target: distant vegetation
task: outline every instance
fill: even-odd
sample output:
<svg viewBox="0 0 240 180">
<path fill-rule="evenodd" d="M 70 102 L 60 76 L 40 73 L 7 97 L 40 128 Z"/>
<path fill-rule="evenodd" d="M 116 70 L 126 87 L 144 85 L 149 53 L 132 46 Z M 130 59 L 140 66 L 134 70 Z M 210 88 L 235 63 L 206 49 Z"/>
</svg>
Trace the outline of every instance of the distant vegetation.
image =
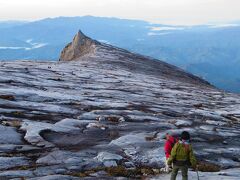
<svg viewBox="0 0 240 180">
<path fill-rule="evenodd" d="M 240 92 L 240 35 L 240 23 L 219 25 L 209 25 L 189 27 L 179 26 L 171 26 L 155 24 L 150 24 L 144 21 L 126 20 L 111 18 L 101 18 L 89 16 L 83 17 L 70 17 L 72 18 L 63 17 L 51 19 L 50 18 L 33 22 L 20 22 L 16 21 L 6 22 L 0 22 L 0 60 L 7 60 L 28 59 L 39 60 L 58 60 L 60 52 L 67 43 L 71 41 L 75 33 L 80 29 L 89 36 L 102 42 L 109 43 L 136 52 L 154 57 L 178 66 L 209 81 L 216 86 L 225 90 L 236 92 Z"/>
</svg>

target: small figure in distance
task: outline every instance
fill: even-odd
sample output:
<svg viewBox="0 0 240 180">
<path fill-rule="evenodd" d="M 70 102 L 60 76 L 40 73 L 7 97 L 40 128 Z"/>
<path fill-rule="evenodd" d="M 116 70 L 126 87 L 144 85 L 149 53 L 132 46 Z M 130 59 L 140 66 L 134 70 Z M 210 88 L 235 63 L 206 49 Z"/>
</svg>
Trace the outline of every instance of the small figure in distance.
<svg viewBox="0 0 240 180">
<path fill-rule="evenodd" d="M 196 168 L 196 159 L 194 155 L 192 146 L 190 143 L 190 135 L 187 131 L 183 131 L 181 135 L 181 136 L 180 140 L 176 143 L 172 149 L 170 157 L 168 159 L 168 165 L 174 164 L 173 165 L 173 167 L 171 176 L 171 180 L 176 180 L 177 175 L 179 170 L 180 169 L 182 173 L 182 180 L 188 180 L 188 169 L 191 164 L 193 168 Z"/>
</svg>

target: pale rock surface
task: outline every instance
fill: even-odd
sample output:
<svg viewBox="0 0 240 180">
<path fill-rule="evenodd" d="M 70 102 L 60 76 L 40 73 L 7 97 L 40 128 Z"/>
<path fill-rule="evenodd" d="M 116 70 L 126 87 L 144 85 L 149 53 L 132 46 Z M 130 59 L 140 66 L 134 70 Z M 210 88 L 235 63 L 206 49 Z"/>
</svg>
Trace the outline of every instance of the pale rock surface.
<svg viewBox="0 0 240 180">
<path fill-rule="evenodd" d="M 164 158 L 163 144 L 166 131 L 178 135 L 184 130 L 190 131 L 192 138 L 192 144 L 198 160 L 205 160 L 220 165 L 222 169 L 231 168 L 223 171 L 229 175 L 220 175 L 216 173 L 199 173 L 203 178 L 214 179 L 226 178 L 239 179 L 238 169 L 232 169 L 240 166 L 240 154 L 239 150 L 240 144 L 240 95 L 223 92 L 215 88 L 205 81 L 176 67 L 155 59 L 137 54 L 109 45 L 97 42 L 87 37 L 83 33 L 79 32 L 74 39 L 63 51 L 60 58 L 61 62 L 40 62 L 26 61 L 0 62 L 0 120 L 2 124 L 0 128 L 0 174 L 15 178 L 30 177 L 37 179 L 79 179 L 79 177 L 73 177 L 74 173 L 100 168 L 105 166 L 120 165 L 132 168 L 139 166 L 155 168 L 163 168 Z M 96 172 L 97 178 L 106 178 L 106 174 Z M 169 175 L 160 175 L 158 179 L 169 178 Z M 190 172 L 190 177 L 196 178 L 196 172 Z M 102 162 L 95 159 L 100 153 Z"/>
</svg>

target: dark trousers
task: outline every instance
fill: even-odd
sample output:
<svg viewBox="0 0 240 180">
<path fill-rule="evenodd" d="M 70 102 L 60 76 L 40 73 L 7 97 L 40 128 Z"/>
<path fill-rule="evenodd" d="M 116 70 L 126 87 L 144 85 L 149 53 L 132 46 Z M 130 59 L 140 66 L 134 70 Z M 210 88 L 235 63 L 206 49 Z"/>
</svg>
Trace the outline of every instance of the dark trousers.
<svg viewBox="0 0 240 180">
<path fill-rule="evenodd" d="M 179 170 L 180 169 L 182 173 L 182 180 L 188 180 L 188 166 L 186 165 L 181 166 L 173 165 L 173 167 L 171 175 L 171 180 L 176 180 L 177 175 Z"/>
</svg>

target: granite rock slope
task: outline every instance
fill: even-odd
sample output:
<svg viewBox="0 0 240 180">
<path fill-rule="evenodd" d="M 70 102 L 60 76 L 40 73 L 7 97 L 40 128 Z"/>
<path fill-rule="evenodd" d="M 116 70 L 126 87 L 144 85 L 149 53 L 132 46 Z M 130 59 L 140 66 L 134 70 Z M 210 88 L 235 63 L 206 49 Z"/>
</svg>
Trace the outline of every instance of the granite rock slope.
<svg viewBox="0 0 240 180">
<path fill-rule="evenodd" d="M 81 176 L 88 176 L 93 178 L 113 178 L 107 168 L 116 167 L 124 167 L 128 169 L 141 169 L 142 175 L 146 174 L 143 168 L 157 169 L 162 167 L 164 162 L 163 139 L 165 133 L 170 131 L 177 134 L 184 130 L 190 131 L 198 159 L 207 163 L 218 165 L 220 169 L 240 167 L 240 123 L 240 95 L 226 93 L 215 88 L 205 81 L 164 62 L 129 52 L 119 48 L 97 42 L 79 32 L 75 37 L 72 43 L 65 48 L 61 55 L 60 62 L 36 62 L 28 61 L 0 62 L 0 160 L 0 177 L 17 178 L 22 177 L 36 179 L 77 179 Z"/>
</svg>

